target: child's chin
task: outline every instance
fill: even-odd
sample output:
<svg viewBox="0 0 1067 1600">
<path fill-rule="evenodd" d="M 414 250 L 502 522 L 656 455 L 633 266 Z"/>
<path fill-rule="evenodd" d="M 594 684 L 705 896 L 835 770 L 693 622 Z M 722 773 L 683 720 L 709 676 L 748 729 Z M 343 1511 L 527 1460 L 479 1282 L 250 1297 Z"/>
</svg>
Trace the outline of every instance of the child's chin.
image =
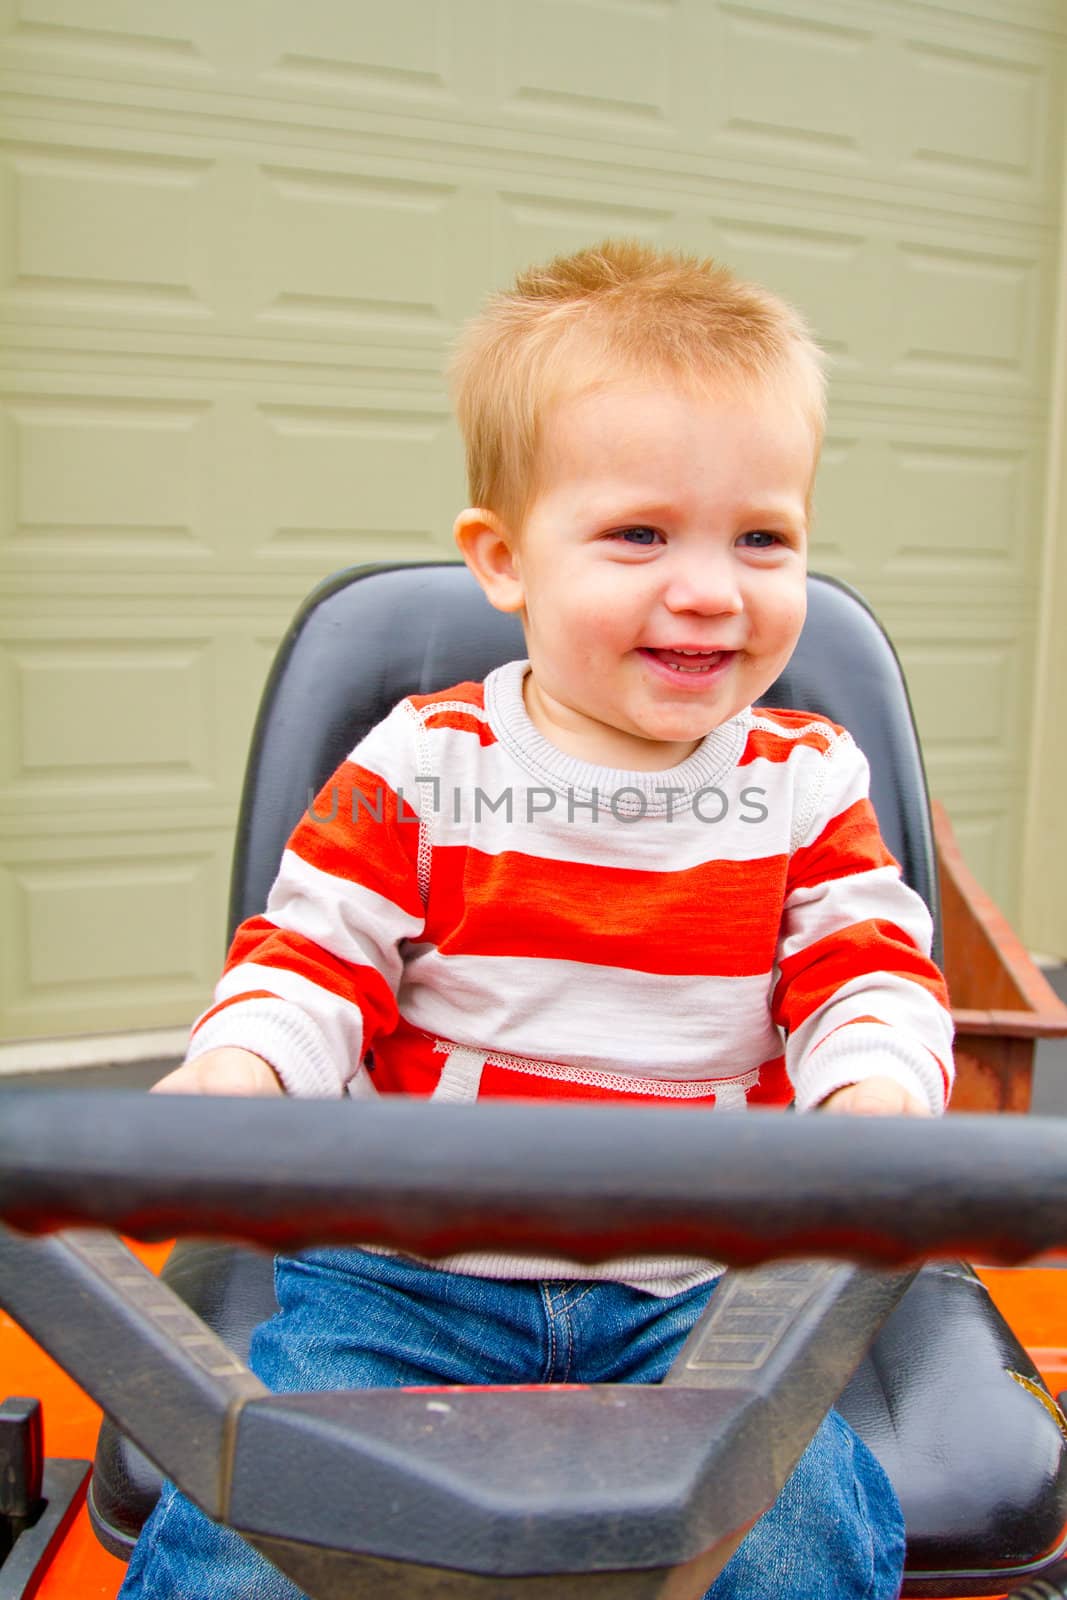
<svg viewBox="0 0 1067 1600">
<path fill-rule="evenodd" d="M 689 703 L 663 710 L 648 717 L 642 730 L 644 737 L 666 743 L 674 743 L 700 739 L 734 715 L 738 708 L 716 696 L 714 704 Z"/>
<path fill-rule="evenodd" d="M 702 719 L 689 718 L 672 724 L 657 724 L 646 729 L 639 736 L 650 755 L 658 754 L 664 756 L 664 765 L 675 765 L 692 753 L 702 740 L 723 720 L 710 715 Z"/>
</svg>

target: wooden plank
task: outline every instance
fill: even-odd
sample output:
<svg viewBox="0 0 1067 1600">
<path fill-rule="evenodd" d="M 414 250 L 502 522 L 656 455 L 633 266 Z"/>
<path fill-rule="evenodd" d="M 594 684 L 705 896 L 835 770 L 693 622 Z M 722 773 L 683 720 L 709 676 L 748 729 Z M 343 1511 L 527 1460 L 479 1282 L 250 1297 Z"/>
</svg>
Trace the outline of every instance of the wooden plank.
<svg viewBox="0 0 1067 1600">
<path fill-rule="evenodd" d="M 956 1030 L 957 1084 L 952 1103 L 954 1110 L 1025 1112 L 1030 1108 L 1035 1039 L 1067 1036 L 1067 1008 L 1046 981 L 1002 913 L 966 867 L 944 806 L 935 801 L 932 807 L 941 890 L 945 972 Z"/>
</svg>

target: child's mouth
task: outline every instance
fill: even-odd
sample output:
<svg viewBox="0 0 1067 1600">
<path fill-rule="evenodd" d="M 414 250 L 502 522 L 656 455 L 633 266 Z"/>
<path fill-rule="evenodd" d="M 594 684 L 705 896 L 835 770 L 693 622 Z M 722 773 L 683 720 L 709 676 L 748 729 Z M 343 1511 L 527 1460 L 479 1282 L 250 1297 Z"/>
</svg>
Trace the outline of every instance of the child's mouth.
<svg viewBox="0 0 1067 1600">
<path fill-rule="evenodd" d="M 677 650 L 646 647 L 641 652 L 675 672 L 686 675 L 706 675 L 711 673 L 734 652 L 725 651 Z"/>
</svg>

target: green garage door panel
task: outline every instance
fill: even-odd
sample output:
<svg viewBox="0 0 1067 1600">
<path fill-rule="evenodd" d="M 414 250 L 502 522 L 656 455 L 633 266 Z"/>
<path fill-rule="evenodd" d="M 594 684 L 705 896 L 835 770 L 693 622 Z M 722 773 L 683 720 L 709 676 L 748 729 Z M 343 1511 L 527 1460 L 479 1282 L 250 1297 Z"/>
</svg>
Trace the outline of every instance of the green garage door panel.
<svg viewBox="0 0 1067 1600">
<path fill-rule="evenodd" d="M 463 501 L 460 452 L 440 378 L 449 339 L 486 292 L 532 259 L 621 233 L 720 256 L 799 302 L 833 358 L 832 422 L 818 500 L 813 559 L 867 593 L 897 638 L 913 685 L 936 791 L 948 802 L 977 872 L 1011 910 L 1016 902 L 1042 555 L 1052 327 L 1058 250 L 1065 11 L 1052 0 L 452 0 L 139 0 L 3 0 L 0 4 L 0 309 L 5 320 L 0 467 L 0 547 L 5 577 L 0 652 L 0 1030 L 6 1038 L 186 1023 L 205 1003 L 220 959 L 229 848 L 252 716 L 270 654 L 300 596 L 325 572 L 352 561 L 448 555 L 452 517 Z"/>
</svg>

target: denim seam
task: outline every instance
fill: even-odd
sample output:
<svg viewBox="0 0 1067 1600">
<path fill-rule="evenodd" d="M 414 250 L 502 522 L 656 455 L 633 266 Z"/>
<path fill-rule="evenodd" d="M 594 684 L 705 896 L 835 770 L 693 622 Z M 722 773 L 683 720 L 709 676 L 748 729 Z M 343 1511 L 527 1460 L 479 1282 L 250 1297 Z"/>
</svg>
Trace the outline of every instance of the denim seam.
<svg viewBox="0 0 1067 1600">
<path fill-rule="evenodd" d="M 154 1543 L 151 1554 L 158 1566 L 161 1562 L 170 1586 L 169 1594 L 176 1595 L 180 1592 L 177 1587 L 179 1579 L 174 1567 L 170 1553 L 160 1542 L 160 1533 L 171 1517 L 171 1513 L 176 1503 L 176 1491 L 169 1483 L 165 1483 L 163 1492 L 166 1502 L 160 1509 L 153 1522 Z"/>
<path fill-rule="evenodd" d="M 553 1382 L 556 1352 L 554 1309 L 551 1289 L 546 1281 L 539 1284 L 545 1321 L 548 1350 L 543 1370 L 545 1382 Z"/>
<path fill-rule="evenodd" d="M 574 1358 L 574 1330 L 570 1313 L 571 1309 L 566 1297 L 566 1290 L 560 1295 L 559 1312 L 566 1329 L 566 1358 L 564 1370 L 559 1381 L 566 1383 L 570 1381 Z"/>
<path fill-rule="evenodd" d="M 862 1485 L 857 1467 L 855 1441 L 853 1440 L 849 1457 L 853 1471 L 853 1497 L 865 1535 L 865 1553 L 869 1574 L 864 1592 L 863 1600 L 876 1600 L 878 1589 L 880 1585 L 879 1564 L 876 1554 L 871 1510 L 868 1498 Z"/>
<path fill-rule="evenodd" d="M 549 1345 L 549 1357 L 547 1381 L 565 1383 L 569 1382 L 573 1365 L 574 1343 L 574 1334 L 567 1297 L 567 1285 L 561 1285 L 558 1292 L 554 1294 L 548 1283 L 544 1281 L 541 1285 L 542 1298 L 547 1309 L 547 1322 Z M 557 1373 L 556 1368 L 561 1354 L 565 1354 L 562 1371 Z M 565 1352 L 560 1335 L 565 1333 Z"/>
</svg>

